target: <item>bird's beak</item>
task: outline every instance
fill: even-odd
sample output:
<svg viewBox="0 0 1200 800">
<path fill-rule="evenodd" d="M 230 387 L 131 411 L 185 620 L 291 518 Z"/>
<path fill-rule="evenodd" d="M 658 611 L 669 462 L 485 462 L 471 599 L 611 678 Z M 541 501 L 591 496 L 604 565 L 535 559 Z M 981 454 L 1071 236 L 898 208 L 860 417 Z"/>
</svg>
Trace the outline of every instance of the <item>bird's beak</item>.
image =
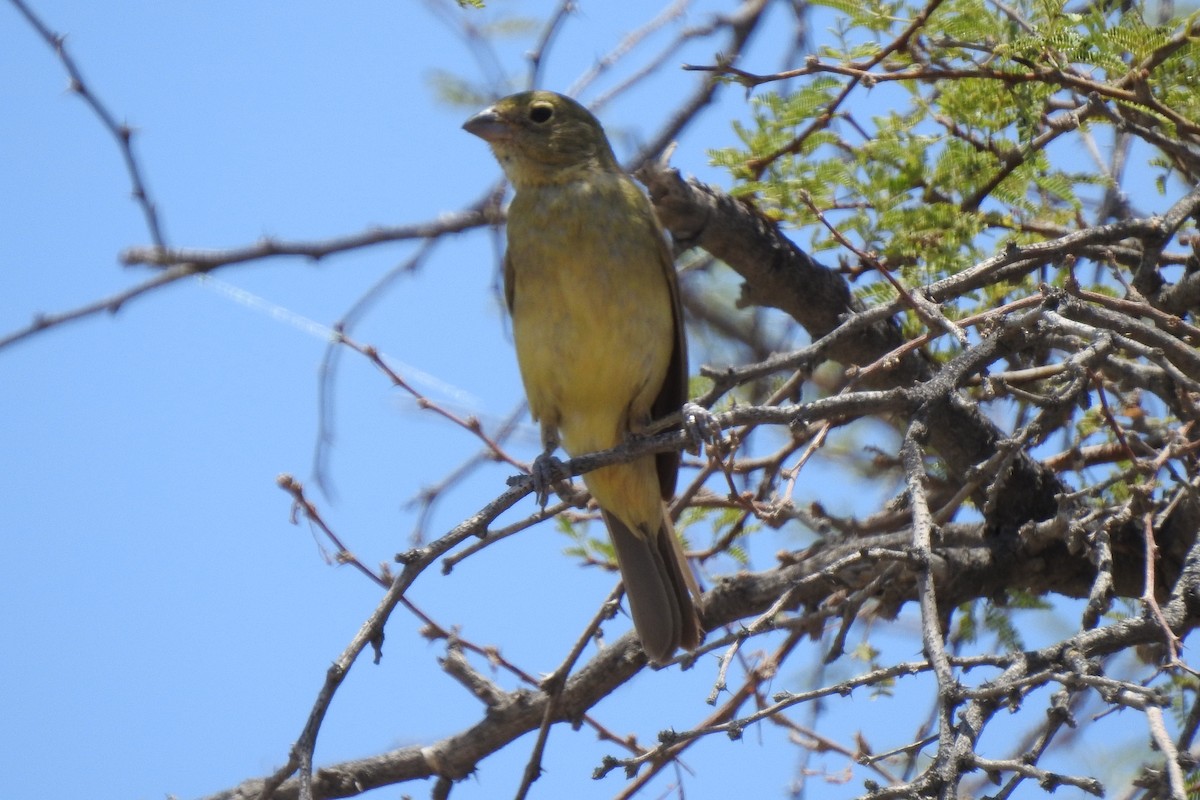
<svg viewBox="0 0 1200 800">
<path fill-rule="evenodd" d="M 469 118 L 462 126 L 464 130 L 485 140 L 490 143 L 501 141 L 511 138 L 512 132 L 511 125 L 498 113 L 494 107 L 489 107 Z"/>
</svg>

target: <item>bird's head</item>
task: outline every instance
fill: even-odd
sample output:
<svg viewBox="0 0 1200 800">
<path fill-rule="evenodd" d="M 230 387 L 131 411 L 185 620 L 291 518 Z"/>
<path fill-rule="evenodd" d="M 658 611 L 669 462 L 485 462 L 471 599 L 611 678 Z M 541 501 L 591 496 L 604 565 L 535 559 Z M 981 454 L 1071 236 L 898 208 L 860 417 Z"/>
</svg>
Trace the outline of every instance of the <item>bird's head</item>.
<svg viewBox="0 0 1200 800">
<path fill-rule="evenodd" d="M 509 179 L 518 189 L 523 185 L 554 183 L 570 180 L 581 173 L 619 169 L 601 125 L 590 111 L 569 97 L 548 91 L 528 91 L 508 96 L 468 119 L 462 128 L 488 142 Z"/>
</svg>

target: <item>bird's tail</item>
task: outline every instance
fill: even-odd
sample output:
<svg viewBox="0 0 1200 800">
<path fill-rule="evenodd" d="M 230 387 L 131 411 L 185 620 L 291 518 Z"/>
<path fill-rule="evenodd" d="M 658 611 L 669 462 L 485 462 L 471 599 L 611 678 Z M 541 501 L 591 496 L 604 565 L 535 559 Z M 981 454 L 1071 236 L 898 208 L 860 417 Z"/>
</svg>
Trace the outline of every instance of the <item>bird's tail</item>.
<svg viewBox="0 0 1200 800">
<path fill-rule="evenodd" d="M 635 626 L 644 649 L 651 661 L 661 663 L 668 661 L 679 647 L 694 650 L 700 642 L 700 627 L 692 596 L 699 593 L 695 579 L 664 508 L 662 519 L 657 531 L 645 532 L 632 530 L 613 514 L 603 510 L 603 516 L 613 543 Z"/>
</svg>

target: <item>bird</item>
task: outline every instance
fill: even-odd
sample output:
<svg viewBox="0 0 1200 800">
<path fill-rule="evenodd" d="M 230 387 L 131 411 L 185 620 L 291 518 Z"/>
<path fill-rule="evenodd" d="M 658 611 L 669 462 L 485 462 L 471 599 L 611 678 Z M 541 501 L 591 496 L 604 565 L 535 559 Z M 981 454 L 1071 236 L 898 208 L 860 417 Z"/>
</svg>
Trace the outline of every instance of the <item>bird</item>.
<svg viewBox="0 0 1200 800">
<path fill-rule="evenodd" d="M 519 367 L 531 414 L 540 425 L 543 450 L 532 471 L 543 502 L 559 445 L 572 457 L 618 446 L 657 419 L 679 411 L 687 399 L 687 353 L 681 306 L 673 257 L 649 199 L 619 165 L 601 124 L 587 108 L 565 95 L 537 89 L 508 96 L 469 118 L 462 128 L 487 142 L 515 192 L 507 213 L 504 287 Z M 694 651 L 702 636 L 694 599 L 700 591 L 665 507 L 675 490 L 681 455 L 674 451 L 647 455 L 627 463 L 598 468 L 582 475 L 609 532 L 636 631 L 649 661 L 667 663 L 680 647 Z"/>
</svg>

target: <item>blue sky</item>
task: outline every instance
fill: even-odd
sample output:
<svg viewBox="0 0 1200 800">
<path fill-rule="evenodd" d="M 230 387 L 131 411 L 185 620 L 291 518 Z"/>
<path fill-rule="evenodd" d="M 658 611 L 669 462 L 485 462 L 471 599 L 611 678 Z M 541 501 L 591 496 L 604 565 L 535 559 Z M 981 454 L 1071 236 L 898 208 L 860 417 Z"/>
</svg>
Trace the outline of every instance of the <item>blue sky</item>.
<svg viewBox="0 0 1200 800">
<path fill-rule="evenodd" d="M 319 332 L 415 249 L 391 243 L 318 262 L 281 258 L 219 272 L 216 284 L 190 279 L 107 315 L 51 330 L 0 353 L 0 530 L 6 555 L 0 562 L 0 766 L 12 797 L 183 798 L 206 794 L 269 772 L 285 760 L 329 665 L 375 606 L 380 590 L 351 569 L 329 566 L 308 526 L 289 523 L 289 498 L 274 485 L 279 472 L 309 481 L 317 426 L 317 372 L 326 344 Z M 434 69 L 478 77 L 471 52 L 425 3 L 70 2 L 34 0 L 35 11 L 66 40 L 91 87 L 115 115 L 137 129 L 135 145 L 171 245 L 208 248 L 246 245 L 265 235 L 308 240 L 433 218 L 473 203 L 500 175 L 485 146 L 458 129 L 470 110 L 441 103 L 429 83 Z M 37 312 L 63 311 L 132 286 L 150 273 L 118 264 L 121 249 L 149 242 L 117 149 L 91 113 L 68 91 L 60 63 L 9 4 L 0 2 L 0 334 L 18 329 Z M 521 389 L 495 287 L 495 253 L 491 236 L 477 232 L 447 239 L 416 275 L 400 278 L 353 332 L 356 339 L 375 345 L 434 398 L 494 425 L 520 403 Z M 311 491 L 329 522 L 366 564 L 379 564 L 408 546 L 417 517 L 409 501 L 479 450 L 478 440 L 409 402 L 364 360 L 346 351 L 336 383 L 335 500 Z M 468 560 L 446 577 L 426 573 L 410 596 L 423 610 L 536 674 L 553 669 L 617 579 L 564 557 L 565 538 L 544 524 Z M 415 619 L 399 610 L 391 619 L 383 664 L 357 663 L 326 719 L 316 758 L 323 764 L 440 738 L 476 721 L 482 710 L 435 663 L 443 647 L 420 639 Z M 799 755 L 783 730 L 767 727 L 698 747 L 688 756 L 688 797 L 783 796 Z M 612 730 L 652 741 L 661 727 L 690 728 L 706 715 L 715 664 L 688 672 L 644 673 L 595 712 Z M 620 40 L 629 23 L 607 3 L 584 3 L 551 53 L 542 86 L 563 90 Z M 612 748 L 565 729 L 553 733 L 536 797 L 611 797 L 624 786 L 619 772 L 592 783 L 590 772 Z M 699 77 L 668 68 L 655 83 L 615 102 L 601 113 L 621 155 L 659 119 L 663 94 L 687 91 Z M 728 117 L 749 115 L 742 91 L 729 89 L 720 108 L 682 139 L 673 162 L 685 171 L 727 185 L 703 151 L 733 142 Z M 483 468 L 440 503 L 426 532 L 436 536 L 500 492 L 510 467 Z M 511 796 L 532 743 L 526 739 L 455 790 L 454 797 Z M 770 72 L 790 30 L 778 9 L 752 68 Z M 866 695 L 847 701 L 855 713 L 832 728 L 844 741 L 873 714 L 898 715 Z M 485 13 L 443 9 L 481 23 L 517 12 L 539 19 L 552 4 L 496 2 Z M 924 712 L 901 705 L 901 725 L 877 727 L 880 750 L 907 742 Z M 528 34 L 502 45 L 499 61 L 520 85 Z M 795 530 L 749 544 L 753 564 L 764 568 Z M 535 453 L 536 438 L 526 425 L 512 447 L 523 458 Z M 851 797 L 862 789 L 858 779 L 817 789 Z M 850 498 L 826 490 L 821 499 L 835 511 L 850 509 Z M 610 87 L 634 68 L 624 64 L 582 98 Z M 809 675 L 781 673 L 773 688 L 799 688 Z M 816 757 L 810 767 L 842 770 L 845 760 Z M 700 48 L 676 57 L 705 64 L 713 54 Z M 668 770 L 648 796 L 660 795 L 679 775 Z M 699 23 L 716 3 L 703 3 L 687 20 Z M 419 784 L 378 794 L 427 793 Z M 607 628 L 614 639 L 628 624 L 620 619 Z M 248 305 L 229 286 L 263 300 Z"/>
</svg>

